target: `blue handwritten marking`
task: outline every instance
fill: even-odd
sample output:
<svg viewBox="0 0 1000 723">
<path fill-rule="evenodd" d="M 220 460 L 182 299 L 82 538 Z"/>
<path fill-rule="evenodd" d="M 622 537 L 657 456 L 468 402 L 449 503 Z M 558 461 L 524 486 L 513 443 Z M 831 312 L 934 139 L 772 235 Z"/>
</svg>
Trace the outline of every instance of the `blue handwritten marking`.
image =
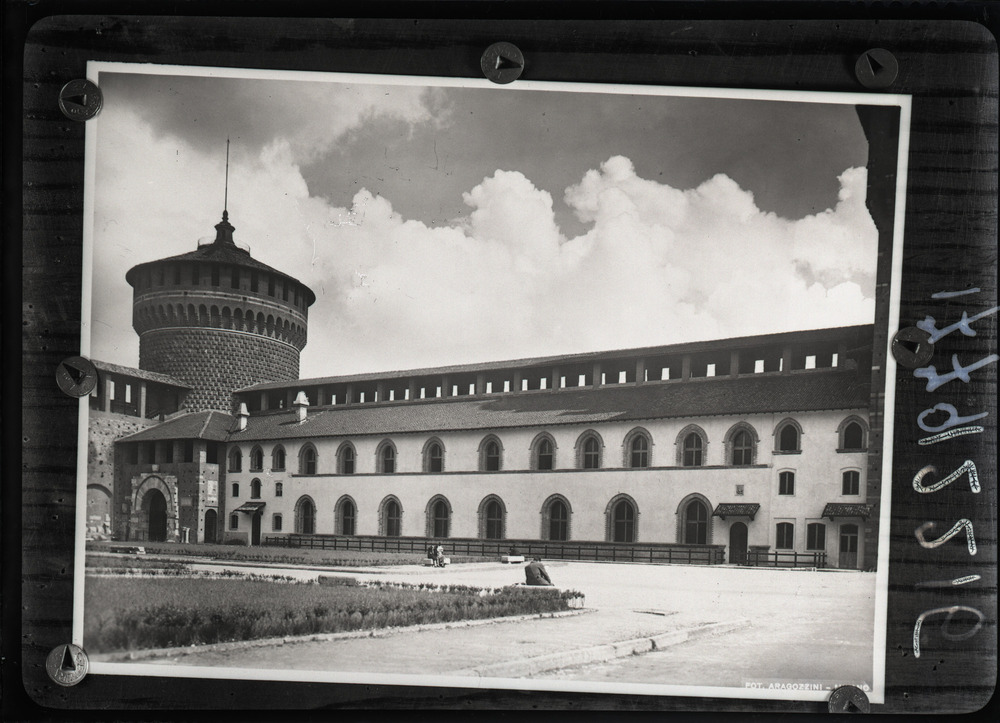
<svg viewBox="0 0 1000 723">
<path fill-rule="evenodd" d="M 939 330 L 936 327 L 936 320 L 930 316 L 926 316 L 924 320 L 916 323 L 916 327 L 925 331 L 930 335 L 928 341 L 934 343 L 942 338 L 959 329 L 963 335 L 972 337 L 976 335 L 976 331 L 972 329 L 969 325 L 973 322 L 991 315 L 997 312 L 1000 306 L 995 306 L 988 310 L 969 318 L 966 311 L 963 311 L 961 319 L 957 322 Z"/>
<path fill-rule="evenodd" d="M 913 634 L 913 650 L 915 659 L 920 657 L 920 633 L 923 621 L 930 616 L 937 614 L 948 614 L 944 625 L 948 625 L 955 614 L 962 611 L 971 613 L 977 616 L 977 621 L 974 627 L 970 630 L 957 635 L 942 631 L 942 636 L 951 640 L 961 640 L 973 637 L 981 628 L 985 616 L 979 610 L 966 606 L 956 606 L 937 608 L 926 611 L 919 616 L 916 621 Z"/>
<path fill-rule="evenodd" d="M 977 581 L 981 579 L 981 575 L 974 574 L 949 580 L 923 581 L 915 584 L 915 588 L 933 588 L 957 586 Z"/>
<path fill-rule="evenodd" d="M 927 446 L 941 442 L 955 437 L 972 434 L 976 434 L 984 432 L 984 427 L 976 425 L 969 426 L 956 429 L 952 429 L 932 436 L 919 439 L 918 444 L 922 446 Z"/>
<path fill-rule="evenodd" d="M 917 472 L 913 479 L 913 488 L 920 493 L 932 493 L 946 486 L 957 479 L 963 474 L 968 473 L 969 477 L 971 492 L 975 493 L 979 493 L 981 489 L 979 481 L 977 468 L 972 460 L 966 460 L 963 464 L 948 476 L 936 483 L 928 487 L 924 487 L 922 483 L 923 478 L 928 474 L 936 472 L 936 468 L 932 465 L 926 466 Z"/>
<path fill-rule="evenodd" d="M 953 371 L 943 374 L 938 374 L 935 366 L 931 365 L 914 370 L 913 376 L 927 379 L 926 391 L 931 392 L 955 379 L 960 379 L 967 384 L 970 380 L 969 373 L 983 367 L 996 362 L 1000 359 L 996 354 L 992 354 L 977 361 L 968 366 L 964 366 L 959 362 L 957 354 L 952 354 Z"/>
<path fill-rule="evenodd" d="M 964 527 L 967 537 L 968 550 L 970 555 L 975 555 L 977 552 L 977 547 L 975 542 L 972 522 L 968 518 L 964 518 L 957 521 L 952 528 L 938 539 L 929 541 L 925 539 L 924 534 L 927 531 L 932 529 L 937 526 L 933 521 L 927 522 L 916 529 L 914 533 L 919 544 L 923 547 L 928 549 L 932 549 L 940 546 L 958 534 Z"/>
<path fill-rule="evenodd" d="M 984 412 L 976 415 L 964 416 L 959 416 L 956 406 L 946 403 L 939 403 L 920 413 L 917 420 L 919 427 L 927 432 L 938 432 L 956 426 L 980 419 L 988 416 L 988 412 Z M 945 422 L 940 425 L 934 426 L 927 425 L 922 421 L 936 411 L 943 411 L 948 413 L 949 417 Z"/>
<path fill-rule="evenodd" d="M 937 292 L 931 295 L 931 299 L 941 299 L 952 298 L 960 296 L 972 294 L 980 292 L 980 288 L 976 287 L 966 290 Z"/>
</svg>

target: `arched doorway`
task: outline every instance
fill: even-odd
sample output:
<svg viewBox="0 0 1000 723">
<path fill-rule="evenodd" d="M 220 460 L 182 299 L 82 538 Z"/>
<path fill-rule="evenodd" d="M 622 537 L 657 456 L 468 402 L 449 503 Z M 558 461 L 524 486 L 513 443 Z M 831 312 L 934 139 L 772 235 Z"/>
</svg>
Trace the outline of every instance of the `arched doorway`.
<svg viewBox="0 0 1000 723">
<path fill-rule="evenodd" d="M 295 516 L 295 532 L 301 534 L 315 534 L 315 520 L 316 508 L 311 498 L 307 497 L 301 497 L 296 505 Z"/>
<path fill-rule="evenodd" d="M 217 536 L 217 520 L 218 516 L 216 510 L 210 509 L 205 513 L 204 528 L 204 542 L 208 543 L 212 543 L 216 542 Z"/>
<path fill-rule="evenodd" d="M 746 524 L 741 522 L 735 522 L 730 526 L 729 545 L 729 560 L 730 564 L 746 564 L 747 558 L 748 529 Z"/>
<path fill-rule="evenodd" d="M 167 501 L 163 494 L 157 489 L 152 489 L 147 493 L 146 500 L 148 540 L 152 542 L 161 542 L 167 540 Z"/>
</svg>

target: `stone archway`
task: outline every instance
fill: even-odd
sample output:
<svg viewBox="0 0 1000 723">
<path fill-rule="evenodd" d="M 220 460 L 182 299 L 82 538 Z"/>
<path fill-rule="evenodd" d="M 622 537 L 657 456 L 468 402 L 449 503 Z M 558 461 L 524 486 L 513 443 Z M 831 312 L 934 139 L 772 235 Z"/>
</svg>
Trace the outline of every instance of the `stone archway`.
<svg viewBox="0 0 1000 723">
<path fill-rule="evenodd" d="M 205 514 L 204 527 L 204 543 L 215 543 L 217 539 L 217 530 L 218 516 L 217 511 L 213 509 L 208 509 Z"/>
<path fill-rule="evenodd" d="M 147 539 L 152 542 L 162 542 L 167 540 L 167 502 L 162 492 L 156 489 L 150 489 L 144 497 L 143 502 L 143 512 L 145 519 L 147 531 Z"/>
<path fill-rule="evenodd" d="M 170 476 L 161 477 L 153 475 L 144 478 L 140 482 L 138 477 L 133 478 L 133 488 L 130 538 L 139 541 L 178 541 L 178 516 L 176 504 L 176 477 Z"/>
</svg>

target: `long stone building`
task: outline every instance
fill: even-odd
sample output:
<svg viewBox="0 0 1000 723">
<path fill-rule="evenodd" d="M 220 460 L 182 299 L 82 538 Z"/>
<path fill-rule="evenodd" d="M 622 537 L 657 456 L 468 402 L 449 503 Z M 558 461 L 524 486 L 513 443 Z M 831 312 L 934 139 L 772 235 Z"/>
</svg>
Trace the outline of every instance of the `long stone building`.
<svg viewBox="0 0 1000 723">
<path fill-rule="evenodd" d="M 233 242 L 233 229 L 225 215 L 212 242 L 191 253 L 142 264 L 129 271 L 141 370 L 98 363 L 102 379 L 92 398 L 92 458 L 89 501 L 114 538 L 145 541 L 272 543 L 308 536 L 579 542 L 719 549 L 716 561 L 808 559 L 833 567 L 873 567 L 879 480 L 871 439 L 872 326 L 858 326 L 513 361 L 300 380 L 296 377 L 313 293 L 295 279 L 254 260 Z"/>
</svg>

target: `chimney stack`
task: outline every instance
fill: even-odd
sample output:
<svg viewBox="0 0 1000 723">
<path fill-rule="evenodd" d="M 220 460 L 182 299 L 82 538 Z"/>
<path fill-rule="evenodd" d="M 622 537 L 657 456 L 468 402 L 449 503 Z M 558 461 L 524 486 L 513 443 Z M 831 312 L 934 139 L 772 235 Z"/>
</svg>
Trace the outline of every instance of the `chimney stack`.
<svg viewBox="0 0 1000 723">
<path fill-rule="evenodd" d="M 307 409 L 309 402 L 304 391 L 299 391 L 293 403 L 293 407 L 295 407 L 297 420 L 299 423 L 304 422 L 307 416 Z"/>
<path fill-rule="evenodd" d="M 238 413 L 238 431 L 245 431 L 248 423 L 249 414 L 247 406 L 245 402 L 241 402 Z"/>
</svg>

